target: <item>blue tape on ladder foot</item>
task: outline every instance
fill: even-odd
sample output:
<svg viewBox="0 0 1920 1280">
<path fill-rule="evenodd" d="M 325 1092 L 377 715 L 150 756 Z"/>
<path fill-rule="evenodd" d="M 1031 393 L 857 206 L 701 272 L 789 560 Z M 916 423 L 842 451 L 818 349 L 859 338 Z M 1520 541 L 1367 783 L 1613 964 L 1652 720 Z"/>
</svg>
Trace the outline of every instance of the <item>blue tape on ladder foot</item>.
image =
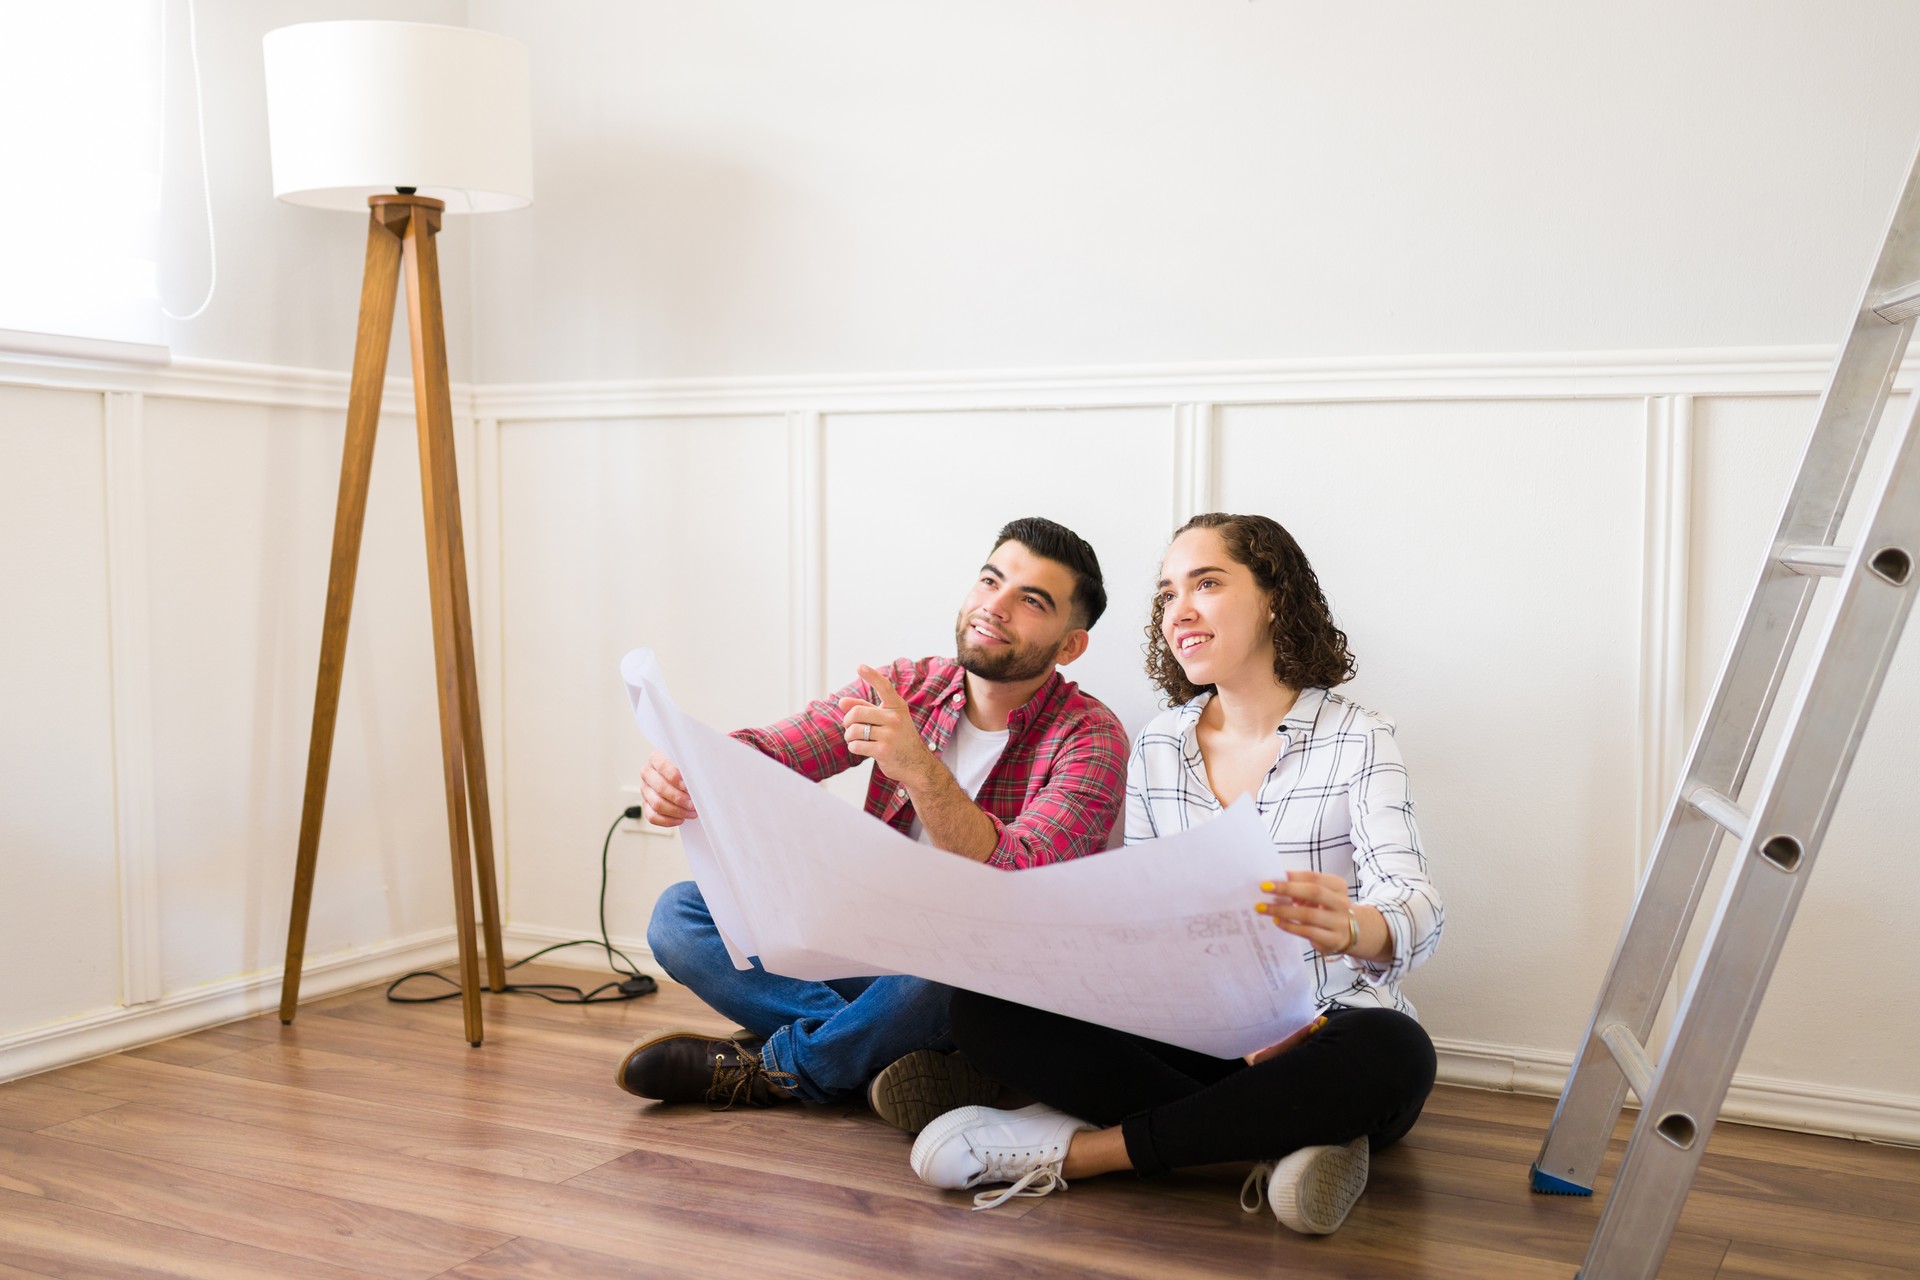
<svg viewBox="0 0 1920 1280">
<path fill-rule="evenodd" d="M 1536 1193 L 1553 1195 L 1590 1196 L 1593 1189 L 1547 1174 L 1536 1165 L 1531 1168 L 1531 1190 Z"/>
</svg>

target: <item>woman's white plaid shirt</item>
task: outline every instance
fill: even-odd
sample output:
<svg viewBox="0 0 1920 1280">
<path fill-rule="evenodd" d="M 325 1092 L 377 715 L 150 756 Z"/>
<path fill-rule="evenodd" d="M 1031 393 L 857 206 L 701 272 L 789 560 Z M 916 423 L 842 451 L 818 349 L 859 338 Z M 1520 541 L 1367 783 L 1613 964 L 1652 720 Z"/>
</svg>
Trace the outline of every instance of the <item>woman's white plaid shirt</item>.
<svg viewBox="0 0 1920 1280">
<path fill-rule="evenodd" d="M 1378 908 L 1391 930 L 1394 956 L 1388 965 L 1322 955 L 1300 942 L 1315 964 L 1320 1006 L 1385 1007 L 1415 1014 L 1398 985 L 1401 978 L 1428 958 L 1439 944 L 1444 922 L 1443 902 L 1430 880 L 1415 821 L 1407 771 L 1394 738 L 1392 721 L 1324 688 L 1304 689 L 1277 732 L 1278 754 L 1253 799 L 1276 851 L 1285 857 L 1285 865 L 1338 874 L 1348 882 L 1352 901 Z M 1211 693 L 1157 715 L 1136 738 L 1128 763 L 1125 841 L 1130 844 L 1187 829 L 1220 815 L 1223 807 L 1209 786 L 1197 739 L 1197 723 Z"/>
</svg>

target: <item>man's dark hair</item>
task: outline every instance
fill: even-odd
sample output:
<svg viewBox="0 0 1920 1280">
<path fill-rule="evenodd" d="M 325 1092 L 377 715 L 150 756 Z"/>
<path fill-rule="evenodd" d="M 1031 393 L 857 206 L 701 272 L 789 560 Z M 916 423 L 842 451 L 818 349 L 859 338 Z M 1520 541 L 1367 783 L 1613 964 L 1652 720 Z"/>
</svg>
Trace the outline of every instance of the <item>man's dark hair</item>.
<svg viewBox="0 0 1920 1280">
<path fill-rule="evenodd" d="M 1037 555 L 1060 564 L 1069 570 L 1073 578 L 1072 612 L 1079 618 L 1081 626 L 1091 629 L 1106 609 L 1107 599 L 1102 573 L 1094 550 L 1086 541 L 1065 526 L 1041 517 L 1024 517 L 1009 522 L 999 531 L 994 544 L 995 549 L 1009 541 L 1016 541 Z"/>
<path fill-rule="evenodd" d="M 1258 586 L 1268 595 L 1273 619 L 1269 626 L 1275 654 L 1274 671 L 1277 681 L 1298 690 L 1310 687 L 1335 687 L 1353 678 L 1357 669 L 1345 633 L 1336 626 L 1321 586 L 1302 549 L 1287 530 L 1268 516 L 1207 513 L 1197 515 L 1175 532 L 1174 539 L 1191 529 L 1208 528 L 1217 531 L 1234 561 L 1250 569 Z M 1157 590 L 1146 629 L 1147 675 L 1174 705 L 1184 704 L 1214 686 L 1192 684 L 1177 661 L 1161 629 L 1166 603 Z"/>
</svg>

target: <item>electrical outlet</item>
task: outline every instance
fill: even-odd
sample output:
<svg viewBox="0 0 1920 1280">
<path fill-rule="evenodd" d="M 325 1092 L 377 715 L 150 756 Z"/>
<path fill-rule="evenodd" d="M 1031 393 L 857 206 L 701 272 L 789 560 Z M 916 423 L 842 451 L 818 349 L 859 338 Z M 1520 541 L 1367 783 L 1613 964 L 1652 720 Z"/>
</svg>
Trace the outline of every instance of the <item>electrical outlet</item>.
<svg viewBox="0 0 1920 1280">
<path fill-rule="evenodd" d="M 631 819 L 623 818 L 619 824 L 618 830 L 624 834 L 646 836 L 663 839 L 675 839 L 673 829 L 655 826 L 644 819 Z M 642 804 L 642 793 L 638 784 L 628 784 L 621 787 L 621 808 L 625 809 Z"/>
</svg>

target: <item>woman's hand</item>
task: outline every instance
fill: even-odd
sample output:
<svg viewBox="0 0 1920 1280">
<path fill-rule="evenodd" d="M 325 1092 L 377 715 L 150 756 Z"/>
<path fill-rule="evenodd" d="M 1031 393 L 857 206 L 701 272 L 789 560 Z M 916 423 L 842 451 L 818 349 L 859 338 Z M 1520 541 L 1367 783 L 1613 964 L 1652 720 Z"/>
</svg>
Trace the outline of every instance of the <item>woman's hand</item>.
<svg viewBox="0 0 1920 1280">
<path fill-rule="evenodd" d="M 1383 917 L 1372 907 L 1352 905 L 1347 884 L 1340 876 L 1325 872 L 1289 871 L 1284 879 L 1265 882 L 1259 887 L 1269 898 L 1256 904 L 1255 911 L 1270 917 L 1280 929 L 1306 940 L 1320 955 L 1350 955 L 1363 960 L 1382 962 L 1391 957 L 1392 935 Z"/>
</svg>

